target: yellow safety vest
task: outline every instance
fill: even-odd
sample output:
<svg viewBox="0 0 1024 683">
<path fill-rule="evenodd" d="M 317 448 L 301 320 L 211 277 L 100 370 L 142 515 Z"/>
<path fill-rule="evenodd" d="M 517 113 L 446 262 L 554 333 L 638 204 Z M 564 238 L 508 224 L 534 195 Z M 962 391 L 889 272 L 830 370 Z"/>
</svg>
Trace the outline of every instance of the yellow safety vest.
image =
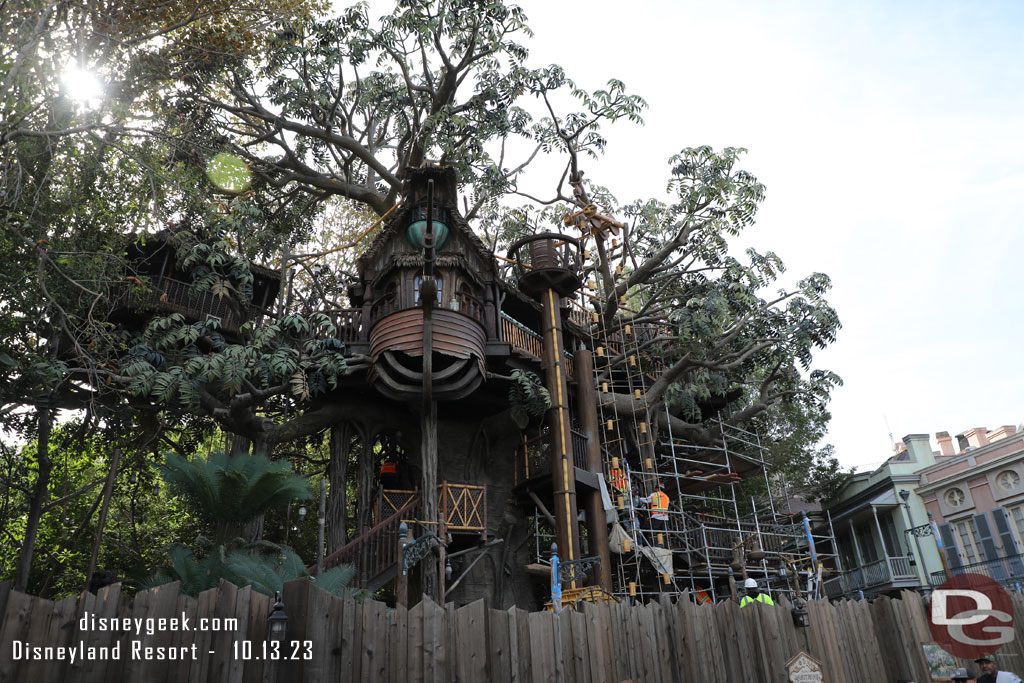
<svg viewBox="0 0 1024 683">
<path fill-rule="evenodd" d="M 771 605 L 775 604 L 772 598 L 765 593 L 759 593 L 757 597 L 753 598 L 748 595 L 743 597 L 740 602 L 740 608 L 744 607 L 749 604 L 752 604 L 755 600 L 764 604 Z"/>
</svg>

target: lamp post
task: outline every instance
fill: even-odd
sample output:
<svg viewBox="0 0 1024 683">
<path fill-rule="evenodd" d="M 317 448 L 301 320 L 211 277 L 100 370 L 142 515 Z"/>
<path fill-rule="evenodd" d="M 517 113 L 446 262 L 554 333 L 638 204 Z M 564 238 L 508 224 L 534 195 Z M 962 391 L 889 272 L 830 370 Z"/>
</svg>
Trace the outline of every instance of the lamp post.
<svg viewBox="0 0 1024 683">
<path fill-rule="evenodd" d="M 281 599 L 280 592 L 275 592 L 275 603 L 272 612 L 268 618 L 268 640 L 281 642 L 285 639 L 288 618 L 285 612 L 283 603 Z"/>
<path fill-rule="evenodd" d="M 922 586 L 927 588 L 928 584 L 927 569 L 924 556 L 922 552 L 919 537 L 914 533 L 914 539 L 920 561 L 920 567 L 919 578 L 923 575 Z M 909 527 L 906 533 L 909 533 L 910 529 L 914 527 L 914 524 L 909 504 L 910 490 L 904 489 L 898 493 L 901 499 L 907 515 L 907 519 Z M 914 567 L 912 552 L 908 547 L 908 555 L 910 559 L 910 565 Z"/>
</svg>

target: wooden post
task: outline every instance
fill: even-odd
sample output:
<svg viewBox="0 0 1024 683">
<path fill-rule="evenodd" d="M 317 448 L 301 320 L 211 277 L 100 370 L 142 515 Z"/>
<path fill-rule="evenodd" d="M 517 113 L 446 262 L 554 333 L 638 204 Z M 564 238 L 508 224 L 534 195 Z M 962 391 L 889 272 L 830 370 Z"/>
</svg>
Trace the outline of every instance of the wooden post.
<svg viewBox="0 0 1024 683">
<path fill-rule="evenodd" d="M 404 556 L 407 540 L 408 528 L 405 522 L 402 522 L 399 528 L 398 541 L 398 571 L 396 579 L 396 604 L 404 607 L 408 607 L 408 575 L 403 571 L 404 561 Z"/>
<path fill-rule="evenodd" d="M 570 454 L 571 444 L 570 421 L 565 358 L 562 351 L 564 346 L 561 324 L 561 315 L 558 303 L 559 297 L 553 289 L 548 289 L 543 295 L 543 319 L 544 365 L 548 389 L 552 404 L 548 414 L 549 434 L 552 440 L 551 445 L 552 482 L 555 501 L 556 540 L 565 562 L 579 559 L 579 546 L 574 464 Z M 576 583 L 572 582 L 570 587 L 575 589 Z"/>
<path fill-rule="evenodd" d="M 423 520 L 429 523 L 438 522 L 437 495 L 437 404 L 432 395 L 432 310 L 436 295 L 436 284 L 434 279 L 433 226 L 433 179 L 428 184 L 428 198 L 427 223 L 424 235 L 424 270 L 420 287 L 420 302 L 423 308 L 423 372 L 421 448 L 422 494 Z M 438 575 L 438 565 L 428 559 L 421 564 L 422 593 L 443 604 L 443 592 L 439 592 Z M 443 535 L 438 538 L 443 543 Z"/>
<path fill-rule="evenodd" d="M 326 512 L 326 490 L 327 484 L 326 479 L 321 479 L 320 486 L 320 496 L 318 514 L 318 535 L 317 558 L 317 575 L 320 576 L 323 572 L 324 551 Z"/>
<path fill-rule="evenodd" d="M 86 576 L 85 590 L 87 590 L 92 581 L 98 558 L 98 554 L 113 488 L 121 456 L 120 448 L 114 448 L 112 455 L 111 467 L 106 480 L 103 493 L 103 500 L 97 525 L 96 535 Z"/>
<path fill-rule="evenodd" d="M 601 476 L 602 470 L 597 415 L 597 395 L 593 385 L 594 377 L 592 352 L 588 350 L 578 350 L 574 357 L 578 402 L 578 418 L 586 439 L 588 470 Z M 601 559 L 601 566 L 591 574 L 591 582 L 598 584 L 608 592 L 612 591 L 610 557 L 606 516 L 600 490 L 594 490 L 587 497 L 586 506 L 589 553 L 599 555 Z"/>
</svg>

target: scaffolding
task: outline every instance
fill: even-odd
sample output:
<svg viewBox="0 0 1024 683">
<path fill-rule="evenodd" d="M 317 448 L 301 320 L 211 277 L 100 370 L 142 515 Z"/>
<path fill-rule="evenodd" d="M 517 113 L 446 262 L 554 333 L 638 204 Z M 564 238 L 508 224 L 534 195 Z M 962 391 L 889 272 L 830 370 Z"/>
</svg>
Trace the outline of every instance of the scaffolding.
<svg viewBox="0 0 1024 683">
<path fill-rule="evenodd" d="M 716 434 L 715 443 L 694 444 L 672 433 L 672 420 L 666 405 L 663 416 L 649 414 L 644 394 L 665 368 L 659 354 L 659 339 L 671 338 L 671 330 L 656 325 L 628 324 L 621 312 L 628 299 L 623 295 L 614 320 L 609 323 L 581 301 L 572 301 L 575 319 L 590 338 L 585 342 L 594 352 L 594 388 L 598 393 L 599 427 L 604 473 L 617 517 L 618 530 L 613 529 L 613 591 L 619 598 L 647 600 L 688 590 L 701 601 L 728 598 L 744 579 L 753 577 L 768 595 L 788 594 L 797 589 L 806 597 L 822 597 L 822 577 L 838 566 L 830 520 L 815 525 L 776 510 L 768 468 L 758 434 L 728 424 L 721 414 L 706 422 Z M 653 520 L 649 496 L 662 489 L 670 500 L 666 521 Z M 743 496 L 740 483 L 755 477 L 764 477 L 766 494 L 761 501 Z M 599 295 L 583 292 L 584 300 L 603 303 Z M 596 290 L 593 280 L 586 287 Z"/>
</svg>

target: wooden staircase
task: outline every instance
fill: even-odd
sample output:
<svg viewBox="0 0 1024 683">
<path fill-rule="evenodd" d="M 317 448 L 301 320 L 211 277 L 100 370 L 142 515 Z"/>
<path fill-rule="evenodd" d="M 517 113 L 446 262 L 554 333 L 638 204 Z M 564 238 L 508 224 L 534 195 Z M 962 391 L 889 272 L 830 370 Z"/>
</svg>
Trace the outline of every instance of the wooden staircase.
<svg viewBox="0 0 1024 683">
<path fill-rule="evenodd" d="M 366 532 L 325 558 L 324 563 L 325 570 L 343 564 L 354 565 L 355 574 L 351 586 L 372 592 L 376 591 L 397 577 L 399 570 L 400 552 L 399 543 L 399 527 L 403 519 L 415 519 L 419 513 L 420 497 L 417 495 L 388 517 Z M 309 572 L 315 575 L 315 567 Z"/>
</svg>

